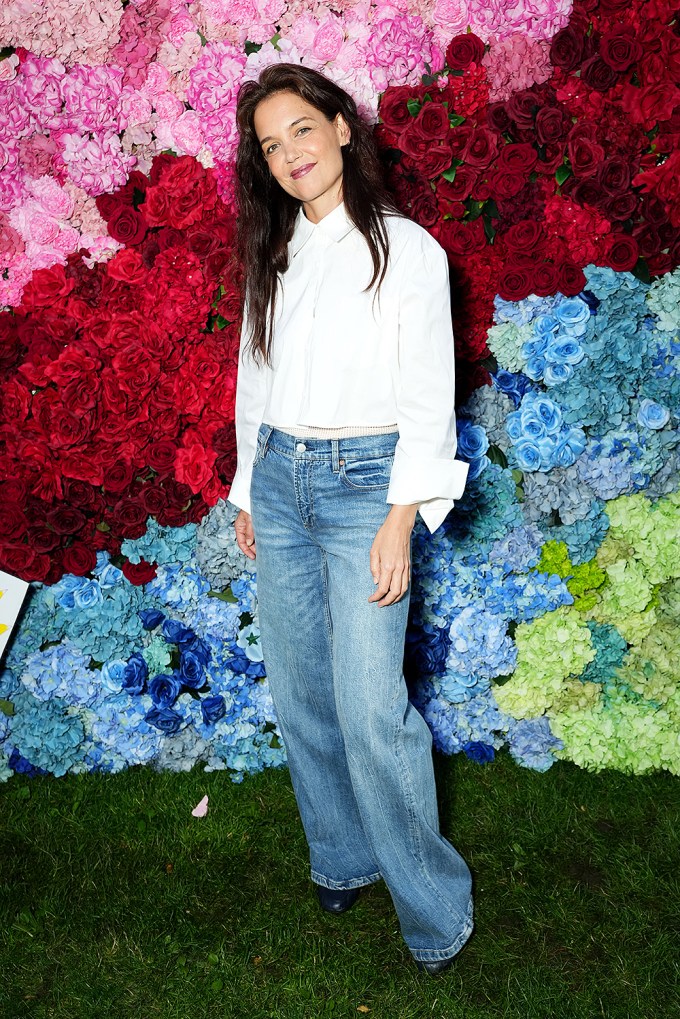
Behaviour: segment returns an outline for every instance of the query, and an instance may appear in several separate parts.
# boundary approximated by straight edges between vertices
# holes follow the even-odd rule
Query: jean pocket
[[[341,463],[339,477],[344,486],[355,491],[370,491],[388,488],[395,454],[388,454],[374,457],[351,460]]]

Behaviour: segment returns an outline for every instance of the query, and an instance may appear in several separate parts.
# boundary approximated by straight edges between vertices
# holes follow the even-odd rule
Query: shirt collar
[[[294,257],[314,234],[320,235],[329,241],[339,242],[354,229],[354,225],[348,217],[344,203],[341,203],[316,224],[308,220],[300,206],[291,241],[292,257]]]

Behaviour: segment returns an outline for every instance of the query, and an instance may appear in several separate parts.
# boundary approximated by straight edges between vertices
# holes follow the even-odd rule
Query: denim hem
[[[382,879],[382,875],[378,872],[363,877],[353,878],[343,881],[334,881],[313,870],[311,872],[312,881],[316,884],[332,890],[347,890],[367,886],[376,882]]]
[[[420,949],[410,948],[411,953],[416,961],[427,962],[442,961],[454,957],[463,947],[473,932],[474,926],[472,916],[473,912],[471,904],[465,918],[464,926],[461,932],[451,945],[443,949]]]

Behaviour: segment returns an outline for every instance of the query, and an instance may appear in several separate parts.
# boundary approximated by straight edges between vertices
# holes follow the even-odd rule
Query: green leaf
[[[12,702],[8,700],[4,699],[0,699],[0,711],[5,715],[10,717],[15,714],[15,708]]]
[[[504,469],[508,466],[507,456],[499,446],[493,444],[490,445],[486,455],[491,462],[500,466]]]
[[[523,481],[523,474],[521,470],[516,468],[512,470],[512,475],[513,479],[517,485],[521,485]]]
[[[245,46],[245,51],[246,55],[258,52],[262,47],[262,43],[255,43],[250,41],[246,41]]]
[[[498,364],[497,360],[494,355],[491,354],[480,361],[480,366],[490,372],[494,372],[498,370]]]
[[[567,164],[563,164],[557,168],[555,175],[556,180],[557,184],[561,186],[571,175],[571,169]]]
[[[449,113],[449,122],[451,127],[455,127],[459,126],[465,122],[466,118],[463,116],[453,113]]]
[[[212,591],[208,592],[208,597],[215,598],[231,604],[236,603],[238,599],[234,596],[230,589],[228,589],[222,592]]]
[[[419,100],[412,98],[407,101],[407,108],[410,114],[414,117],[418,114],[421,108],[421,104]]]
[[[647,264],[644,258],[640,257],[631,271],[633,275],[642,282],[648,284],[651,282],[651,278]]]
[[[278,32],[269,40],[274,48],[279,49],[278,44],[280,40],[281,36]]]
[[[514,639],[518,624],[516,620],[510,620],[507,625],[506,634],[512,639]]]
[[[506,684],[512,677],[512,675],[508,675],[506,676],[499,676],[492,678],[491,682],[497,686],[502,686]]]
[[[496,231],[491,222],[490,218],[483,214],[483,226],[485,235],[489,243],[493,243],[495,237]]]
[[[430,74],[424,74],[422,77],[422,85],[427,86],[433,85],[436,81],[436,77]]]
[[[441,176],[446,180],[452,183],[455,178],[457,169],[457,163],[453,165],[446,170],[442,172]]]

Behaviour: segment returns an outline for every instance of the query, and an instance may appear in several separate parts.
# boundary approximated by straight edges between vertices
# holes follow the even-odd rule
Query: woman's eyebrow
[[[314,119],[307,115],[305,115],[288,124],[289,129],[293,128],[302,121],[306,119]],[[260,141],[260,145],[264,145],[267,141],[272,140],[272,136],[267,136]]]

